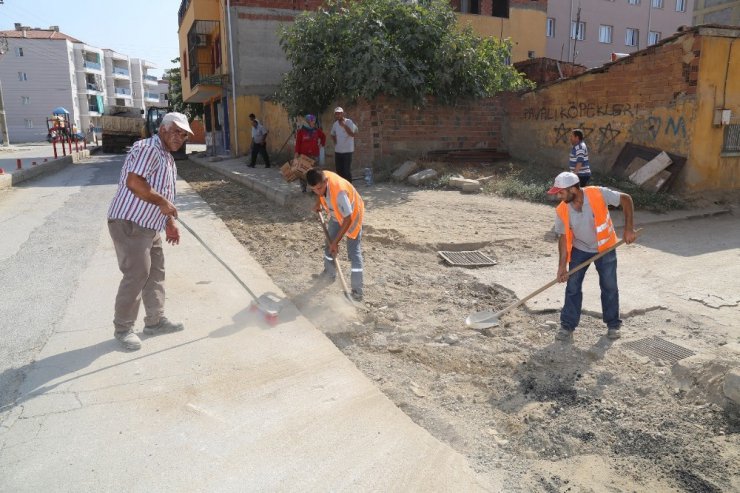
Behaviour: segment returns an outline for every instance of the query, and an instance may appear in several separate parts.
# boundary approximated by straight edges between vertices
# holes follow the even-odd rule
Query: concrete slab
[[[502,483],[482,483],[463,457],[416,425],[355,368],[321,332],[311,325],[289,301],[285,301],[276,327],[268,327],[258,314],[249,311],[249,295],[227,271],[185,230],[180,246],[167,247],[167,316],[187,324],[184,332],[144,339],[140,352],[123,352],[112,336],[112,305],[119,278],[113,248],[103,223],[97,236],[95,253],[80,277],[62,320],[28,372],[18,401],[0,415],[0,474],[3,491],[106,491],[122,488],[128,491],[500,491]],[[179,181],[178,207],[182,218],[258,295],[269,291],[285,298],[257,263],[185,182]]]

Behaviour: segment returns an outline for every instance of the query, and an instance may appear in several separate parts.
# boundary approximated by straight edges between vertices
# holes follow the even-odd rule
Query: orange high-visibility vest
[[[610,216],[607,205],[603,197],[599,187],[589,186],[582,189],[587,198],[593,212],[598,251],[601,252],[616,244],[618,240]],[[567,244],[568,262],[570,261],[570,256],[573,240],[573,233],[569,227],[569,221],[568,204],[562,201],[556,208],[557,214],[564,224]]]
[[[351,216],[352,222],[346,234],[347,237],[355,239],[361,231],[364,214],[364,202],[352,184],[335,173],[324,170],[323,173],[327,180],[327,187],[329,199],[330,199],[336,220],[341,224],[344,218],[342,217],[338,207],[337,198],[338,194],[342,191],[346,193],[353,208]],[[320,196],[320,203],[328,212],[329,208],[326,202],[326,196]]]

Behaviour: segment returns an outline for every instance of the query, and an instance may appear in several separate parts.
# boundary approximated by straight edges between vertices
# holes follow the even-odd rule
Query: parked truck
[[[101,118],[103,152],[110,153],[125,152],[125,149],[138,140],[156,135],[162,120],[168,109],[158,107],[150,107],[145,111],[137,108],[118,106],[108,106],[108,112]],[[186,159],[186,144],[184,143],[181,148],[172,153],[175,159]]]

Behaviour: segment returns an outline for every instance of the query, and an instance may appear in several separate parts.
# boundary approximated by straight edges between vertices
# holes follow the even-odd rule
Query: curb
[[[53,173],[59,171],[70,164],[78,162],[90,156],[90,150],[82,150],[71,154],[67,156],[48,161],[29,168],[26,168],[9,173],[0,174],[0,189],[8,189],[13,187],[24,181],[43,175]]]
[[[207,168],[224,176],[230,180],[243,185],[263,195],[269,200],[283,207],[292,203],[302,196],[299,192],[285,190],[281,187],[275,186],[274,180],[264,180],[261,176],[257,175],[236,172],[219,165],[223,161],[211,162],[207,161],[208,158],[199,158],[191,155],[187,157],[191,162],[200,166]]]

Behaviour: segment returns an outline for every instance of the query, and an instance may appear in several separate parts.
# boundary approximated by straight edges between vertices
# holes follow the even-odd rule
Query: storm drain
[[[496,265],[496,261],[493,259],[478,251],[438,251],[438,254],[448,263],[453,266],[474,267],[479,267]]]
[[[641,355],[648,357],[653,360],[674,363],[680,360],[694,355],[695,352],[683,347],[670,342],[658,337],[653,337],[625,343],[623,346]]]

